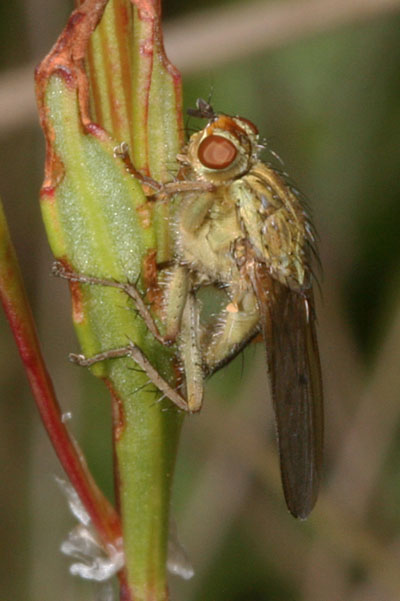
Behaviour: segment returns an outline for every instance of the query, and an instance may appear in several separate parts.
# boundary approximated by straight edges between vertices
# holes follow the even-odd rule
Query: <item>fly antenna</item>
[[[187,114],[194,117],[203,118],[211,120],[215,119],[216,115],[213,108],[205,99],[199,98],[196,102],[196,109],[188,109]]]
[[[213,94],[214,96],[214,83],[212,83],[210,89],[210,93],[209,93],[207,102],[209,106],[211,105]]]

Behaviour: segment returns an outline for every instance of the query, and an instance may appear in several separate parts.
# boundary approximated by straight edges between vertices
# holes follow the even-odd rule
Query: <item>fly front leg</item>
[[[128,172],[143,185],[151,189],[151,192],[145,193],[149,200],[158,200],[170,197],[180,193],[201,191],[202,192],[212,191],[216,188],[213,184],[203,181],[178,180],[173,182],[163,183],[158,182],[152,178],[141,173],[133,164],[129,154],[129,148],[127,142],[122,142],[120,145],[114,148],[114,156],[122,159]]]
[[[158,198],[163,196],[168,197],[173,196],[177,194],[181,194],[195,192],[215,192],[215,185],[209,182],[204,181],[190,180],[178,180],[173,182],[169,182],[162,184],[156,195]]]
[[[150,195],[157,193],[162,188],[162,184],[161,184],[152,178],[143,174],[134,166],[130,157],[128,144],[126,142],[122,142],[122,143],[114,148],[114,157],[122,160],[128,173],[129,173],[143,185],[149,187],[152,191]]]

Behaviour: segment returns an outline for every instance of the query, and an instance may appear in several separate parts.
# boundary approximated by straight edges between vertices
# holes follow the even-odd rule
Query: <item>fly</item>
[[[140,294],[132,284],[122,284],[67,272],[59,264],[56,268],[58,275],[81,282],[114,286],[128,293],[151,332],[163,344],[176,344],[185,376],[185,395],[171,387],[158,373],[141,350],[132,343],[122,348],[109,350],[88,359],[79,354],[71,357],[81,365],[91,365],[99,360],[129,356],[145,371],[152,382],[180,408],[193,413],[202,407],[204,379],[229,362],[260,332],[265,342],[268,374],[275,416],[282,481],[287,506],[295,517],[306,518],[316,502],[321,473],[323,438],[323,407],[320,363],[316,335],[311,262],[316,253],[314,229],[304,206],[285,176],[259,159],[261,148],[257,127],[245,118],[218,113],[201,98],[190,114],[207,120],[206,126],[192,136],[177,158],[181,168],[176,182],[162,185],[140,175],[131,164],[126,147],[119,149],[117,153],[143,183],[155,189],[155,199],[167,198],[171,204],[170,226],[174,242],[174,256],[165,287],[163,318],[164,330],[160,332]],[[214,324],[202,323],[197,295],[200,288],[212,285],[223,289],[227,300]]]

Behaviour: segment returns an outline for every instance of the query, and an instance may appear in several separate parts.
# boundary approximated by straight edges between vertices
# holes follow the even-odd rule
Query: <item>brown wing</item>
[[[263,264],[255,261],[249,274],[258,299],[263,333],[266,345],[268,371],[271,385],[280,457],[281,476],[287,505],[291,513],[296,517],[305,519],[313,508],[318,494],[323,450],[323,408],[321,374],[315,327],[315,321],[312,290],[298,292],[290,289],[270,276]]]

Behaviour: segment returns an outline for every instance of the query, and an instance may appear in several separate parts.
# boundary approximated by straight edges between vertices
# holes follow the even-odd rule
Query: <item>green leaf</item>
[[[41,195],[42,212],[54,256],[70,269],[83,274],[125,282],[136,282],[144,297],[152,301],[156,320],[160,293],[157,283],[157,263],[170,257],[168,207],[165,203],[156,208],[147,201],[140,183],[127,171],[123,160],[115,156],[114,148],[122,142],[129,144],[134,167],[162,182],[169,179],[171,166],[182,143],[180,77],[164,56],[158,2],[135,2],[135,7],[125,0],[110,1],[103,15],[105,1],[86,0],[72,15],[66,29],[37,71],[38,103],[47,142],[46,173]],[[168,400],[158,403],[160,394],[130,359],[120,358],[96,364],[91,370],[104,379],[112,394],[117,484],[117,496],[120,505],[126,563],[126,582],[132,597],[138,600],[167,598],[166,567],[170,490],[181,420],[181,416]],[[149,333],[130,299],[116,288],[71,282],[74,323],[84,354],[90,356],[98,352],[122,346],[131,340],[138,345],[166,380],[174,385],[176,360],[173,349],[166,349]]]

